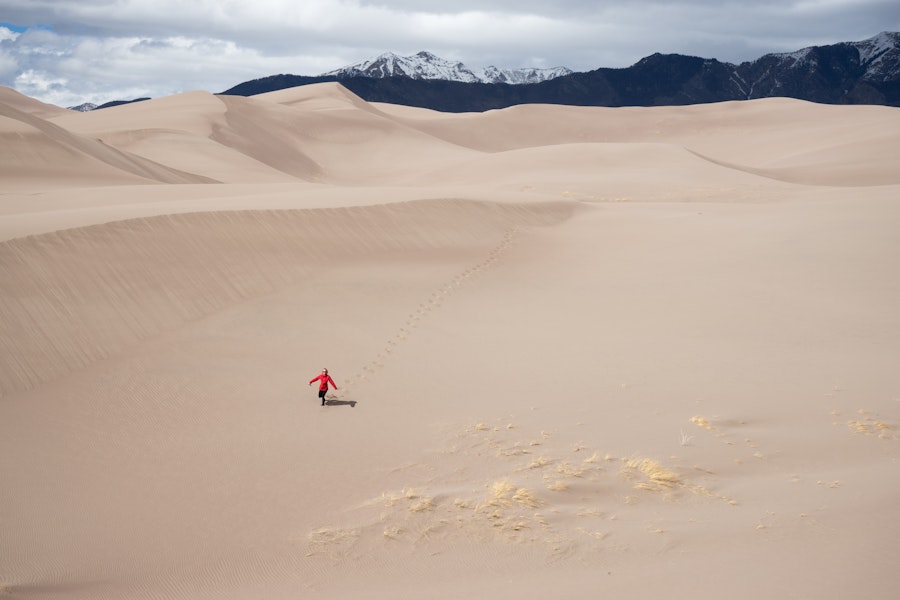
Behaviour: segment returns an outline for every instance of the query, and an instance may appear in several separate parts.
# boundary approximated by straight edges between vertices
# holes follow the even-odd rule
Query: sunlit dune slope
[[[207,183],[210,179],[171,167],[167,167],[148,159],[125,151],[88,136],[79,135],[42,118],[0,102],[0,174],[6,187],[14,189],[32,187],[37,180],[39,187],[51,187],[167,183]]]
[[[686,107],[606,108],[528,105],[476,114],[442,114],[427,110],[366,103],[335,82],[289,89],[248,98],[193,92],[86,113],[47,111],[30,102],[33,112],[24,114],[7,101],[4,105],[8,184],[23,176],[54,172],[67,173],[67,185],[123,184],[137,177],[168,183],[207,182],[256,183],[314,182],[341,185],[467,185],[495,172],[498,181],[529,186],[544,174],[581,181],[594,176],[598,185],[586,187],[585,198],[619,197],[600,190],[609,178],[646,177],[619,163],[615,172],[600,158],[593,169],[584,170],[591,157],[636,152],[632,144],[668,145],[690,164],[688,153],[702,161],[722,172],[737,171],[774,181],[808,185],[862,186],[900,184],[891,149],[898,145],[897,111],[888,107],[823,106],[784,98]],[[27,150],[14,154],[18,138],[36,136]],[[669,184],[666,173],[656,174],[657,184]],[[657,164],[652,150],[646,157],[646,165]],[[24,103],[7,91],[4,97]],[[529,153],[497,156],[527,149]],[[734,174],[739,185],[746,176]],[[89,169],[86,161],[99,162]]]

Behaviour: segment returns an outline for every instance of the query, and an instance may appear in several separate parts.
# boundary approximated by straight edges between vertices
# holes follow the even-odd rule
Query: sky
[[[389,51],[405,56],[424,50],[475,69],[492,65],[500,68],[565,66],[576,71],[626,67],[653,53],[677,53],[738,63],[776,52],[790,52],[810,46],[865,40],[883,31],[900,31],[900,0],[885,0],[455,0],[0,0],[0,84],[42,101],[66,107],[91,102],[164,96],[194,90],[221,92],[245,81],[277,74],[315,75],[369,59]]]

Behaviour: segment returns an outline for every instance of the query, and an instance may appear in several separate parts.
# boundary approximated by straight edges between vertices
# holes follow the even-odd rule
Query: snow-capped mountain
[[[479,72],[481,81],[490,83],[527,84],[538,83],[544,81],[571,74],[573,71],[565,67],[558,67],[542,69],[532,68],[498,69],[497,67],[489,66]]]
[[[794,52],[767,54],[758,59],[737,65],[724,64],[733,68],[728,86],[736,86],[733,92],[737,99],[749,99],[762,97],[785,96],[829,103],[863,103],[897,105],[896,83],[900,77],[900,32],[883,32],[871,38],[862,41],[838,43],[833,45],[808,47]]]
[[[536,83],[572,73],[571,69],[560,67],[547,69],[527,68],[502,69],[491,66],[478,70],[471,69],[462,63],[449,61],[428,52],[423,51],[411,56],[399,56],[391,52],[384,53],[378,57],[322,74],[321,77],[334,77],[339,79],[360,76],[374,78],[396,77],[398,76],[421,80],[436,80],[455,81],[467,83],[497,83],[520,84]]]
[[[900,70],[900,33],[892,32],[883,32],[869,39],[861,42],[850,43],[859,53],[861,66],[865,69],[864,79],[876,81],[886,81],[896,77]]]
[[[68,107],[69,110],[80,112],[87,112],[97,109],[98,105],[88,102],[83,103],[77,106]]]
[[[788,53],[778,53],[768,54],[753,62],[766,61],[770,63],[774,61],[784,68],[803,69],[811,70],[819,66],[821,52],[824,47],[832,52],[848,52],[851,58],[856,58],[856,66],[862,70],[862,78],[869,80],[884,80],[885,76],[893,79],[900,70],[900,33],[892,32],[882,32],[875,36],[862,41],[841,43],[823,47],[815,46]]]

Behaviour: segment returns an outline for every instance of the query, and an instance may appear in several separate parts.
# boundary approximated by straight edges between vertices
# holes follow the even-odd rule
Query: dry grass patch
[[[624,461],[624,469],[627,475],[632,476],[637,473],[642,474],[647,479],[638,483],[635,487],[650,491],[661,491],[667,489],[671,489],[682,484],[680,476],[676,473],[665,468],[658,462],[652,459],[629,459]]]
[[[635,484],[636,489],[654,492],[666,492],[677,489],[684,490],[697,495],[722,500],[733,506],[739,505],[737,501],[726,496],[718,494],[703,486],[692,484],[686,481],[677,473],[665,467],[656,460],[635,458],[623,460],[622,472],[625,477],[632,480],[638,480]],[[708,470],[695,466],[694,470],[710,474],[715,474]]]
[[[539,500],[531,490],[521,487],[516,490],[512,497],[513,501],[514,501],[521,506],[529,508],[536,508],[541,505]]]
[[[508,508],[517,505],[528,508],[535,508],[540,505],[540,502],[531,490],[523,487],[518,487],[507,479],[502,479],[493,484],[489,495],[485,502],[486,506],[501,508]]]
[[[512,447],[501,448],[497,450],[497,457],[506,457],[519,456],[532,453],[526,448],[522,447],[519,443],[515,443]]]
[[[545,456],[540,456],[534,460],[529,464],[528,469],[539,469],[550,465],[553,461],[544,457]]]
[[[583,462],[587,464],[593,464],[598,463],[601,459],[601,458],[597,452],[594,452],[590,457],[586,458]]]
[[[492,484],[489,495],[484,503],[488,506],[508,506],[512,503],[510,500],[516,489],[515,485],[507,479],[503,479],[497,481]]]
[[[308,540],[313,543],[320,544],[330,544],[338,542],[342,542],[349,539],[354,539],[359,537],[359,531],[355,529],[327,528],[320,528],[308,534]]]
[[[551,491],[564,491],[569,489],[569,485],[565,482],[561,480],[558,480],[551,483],[547,484],[547,489]]]
[[[410,505],[409,510],[412,512],[421,512],[433,510],[435,508],[435,504],[431,498],[421,498],[416,502]]]
[[[692,423],[693,423],[699,427],[709,430],[715,429],[713,425],[705,418],[701,416],[695,416],[690,419]]]
[[[454,506],[461,510],[466,510],[474,508],[474,507],[470,501],[460,498],[454,499]]]
[[[360,532],[356,529],[328,528],[327,527],[318,529],[309,533],[307,537],[308,547],[307,556],[312,556],[318,554],[338,555],[354,544],[360,538]]]
[[[582,477],[584,473],[584,469],[568,462],[563,462],[557,466],[556,471],[562,475],[568,477]]]
[[[381,502],[386,506],[392,508],[403,502],[411,512],[421,512],[431,510],[435,508],[434,499],[430,497],[425,496],[423,491],[417,488],[410,488],[405,488],[398,493],[394,493],[384,492],[381,497]]]
[[[892,431],[894,427],[869,415],[865,410],[860,410],[859,413],[863,418],[860,420],[852,419],[847,422],[848,427],[855,432],[867,435],[876,435],[883,439],[889,439],[893,437]]]
[[[394,507],[400,500],[414,500],[420,497],[420,492],[414,488],[405,488],[398,493],[383,492],[381,498],[382,502],[388,507]]]

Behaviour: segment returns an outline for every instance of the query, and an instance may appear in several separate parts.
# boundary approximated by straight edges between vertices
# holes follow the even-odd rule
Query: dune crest
[[[32,387],[115,354],[144,339],[253,298],[275,293],[335,264],[363,257],[401,255],[408,252],[432,254],[445,250],[489,244],[510,227],[555,224],[572,212],[572,205],[497,205],[459,200],[447,200],[353,208],[184,214],[130,220],[0,242],[4,302],[0,353],[13,359],[0,371],[0,396]]]
[[[44,103],[24,95],[15,90],[4,86],[0,86],[0,104],[6,105],[21,111],[45,119],[70,114],[71,111],[57,106]]]
[[[31,143],[27,162],[10,154],[4,165],[7,185],[31,173],[70,173],[64,185],[96,185],[136,183],[132,175],[166,183],[303,181],[339,185],[469,185],[471,169],[492,171],[498,155],[532,149],[532,160],[521,161],[513,154],[501,167],[524,185],[542,177],[545,162],[539,153],[570,145],[573,166],[560,174],[563,179],[585,180],[580,150],[591,144],[599,149],[636,144],[664,144],[685,150],[723,169],[719,178],[728,185],[733,174],[739,186],[745,178],[735,170],[788,184],[858,186],[900,184],[890,152],[898,143],[897,111],[887,107],[821,106],[794,100],[773,99],[702,106],[616,109],[528,105],[480,114],[445,115],[420,109],[374,105],[363,101],[335,82],[285,90],[250,98],[218,96],[199,91],[87,113],[50,114],[52,125],[31,114],[18,112],[11,102],[26,105],[9,90],[5,95],[6,117],[36,129],[42,144]],[[621,176],[600,163],[582,195],[598,196],[607,179]],[[97,177],[90,177],[84,161],[100,160]],[[123,171],[120,179],[103,177],[109,167]],[[7,134],[9,152],[22,132]],[[557,173],[561,162],[550,158]],[[644,199],[660,199],[655,193]]]
[[[0,114],[6,125],[0,135],[3,145],[3,156],[0,171],[6,186],[28,189],[36,178],[45,182],[48,187],[108,184],[168,183],[173,184],[212,182],[206,178],[163,166],[147,159],[113,148],[100,141],[73,134],[49,121],[17,109],[8,104],[0,103]]]

